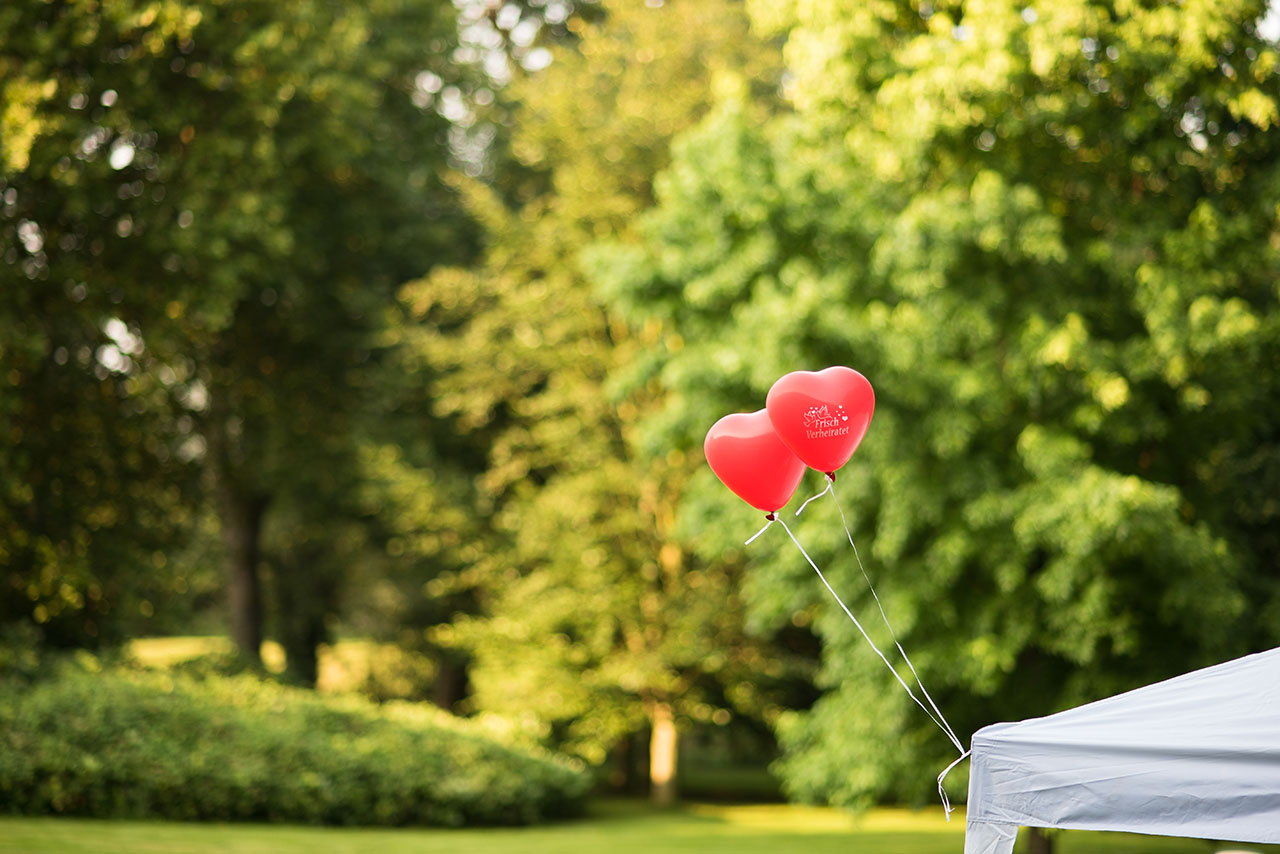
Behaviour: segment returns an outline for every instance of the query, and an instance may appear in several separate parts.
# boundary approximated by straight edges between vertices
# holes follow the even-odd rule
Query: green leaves
[[[5,145],[0,183],[0,272],[9,284],[0,297],[0,323],[6,343],[0,375],[18,378],[0,432],[10,435],[3,478],[34,485],[35,495],[3,503],[0,518],[48,543],[48,561],[21,552],[0,558],[14,589],[60,587],[40,565],[89,563],[66,582],[87,600],[91,583],[110,610],[157,550],[177,553],[196,536],[194,503],[210,492],[241,506],[267,506],[266,557],[287,589],[294,574],[333,589],[368,539],[377,537],[353,497],[361,487],[360,447],[398,439],[380,407],[388,396],[379,367],[397,307],[396,288],[436,264],[468,255],[471,231],[444,182],[446,119],[413,101],[415,76],[437,65],[453,30],[452,10],[439,4],[384,0],[355,7],[316,2],[280,5],[167,1],[25,5],[0,12],[0,76]],[[104,329],[122,326],[135,346],[126,354]],[[109,514],[87,499],[103,491]],[[321,602],[314,623],[335,605]]]
[[[7,809],[24,813],[150,819],[295,822],[358,825],[406,825],[520,824],[578,813],[591,780],[580,768],[534,751],[505,746],[489,738],[481,726],[467,724],[439,710],[395,703],[378,706],[353,698],[323,700],[310,692],[264,683],[251,676],[191,678],[116,670],[88,673],[67,664],[33,686],[9,684],[0,703],[0,783]]]
[[[652,279],[652,259],[634,254],[636,213],[653,203],[652,175],[668,160],[671,136],[708,112],[713,80],[737,74],[768,81],[775,55],[747,33],[745,18],[733,4],[696,2],[653,7],[611,2],[599,23],[574,22],[578,43],[560,47],[553,65],[512,87],[518,102],[512,151],[528,168],[545,172],[546,190],[503,210],[499,196],[464,184],[471,206],[490,232],[484,261],[470,270],[443,270],[404,289],[403,299],[421,325],[410,332],[414,352],[435,376],[432,391],[437,414],[451,419],[483,455],[476,510],[498,534],[477,569],[483,615],[437,633],[472,653],[475,707],[503,715],[522,731],[595,762],[603,762],[621,739],[641,729],[653,705],[673,703],[684,721],[726,721],[730,708],[759,719],[775,704],[780,675],[757,679],[752,672],[773,667],[764,643],[744,637],[735,566],[707,566],[687,553],[674,530],[673,504],[697,458],[666,446],[644,454],[635,423],[661,405],[645,374],[683,346],[660,315],[630,327],[602,302],[620,293],[615,287],[603,299],[582,274],[603,266],[636,282]],[[707,306],[723,304],[738,272],[701,283]],[[737,160],[716,167],[725,178],[736,174]],[[609,250],[583,252],[596,239],[609,242]]]
[[[786,52],[796,113],[754,123],[730,100],[675,144],[673,165],[656,181],[660,203],[644,217],[642,249],[595,249],[590,270],[601,291],[635,323],[664,323],[682,345],[647,361],[632,383],[657,382],[670,405],[641,423],[644,447],[694,447],[718,413],[755,408],[774,379],[789,370],[848,363],[868,375],[877,390],[877,418],[842,479],[856,536],[927,685],[963,734],[994,720],[1043,713],[1276,641],[1260,620],[1277,599],[1276,539],[1240,513],[1272,467],[1278,420],[1270,365],[1277,358],[1274,230],[1275,153],[1263,108],[1249,120],[1237,106],[1258,79],[1274,80],[1273,46],[1256,38],[1259,4],[1107,9],[1084,1],[1033,9],[1005,2],[919,7],[890,3],[851,5],[832,0],[759,13],[773,27],[788,21]],[[901,772],[945,761],[945,741],[915,717],[888,713],[906,700],[791,555],[756,543],[746,588],[756,619],[775,628],[804,608],[818,609],[828,696],[780,729],[788,754],[781,767],[795,793],[852,804],[878,793],[924,793]],[[709,559],[736,559],[717,529],[746,525],[733,501],[696,477],[681,504],[689,546]],[[847,548],[812,507],[799,534],[849,595],[862,588]]]

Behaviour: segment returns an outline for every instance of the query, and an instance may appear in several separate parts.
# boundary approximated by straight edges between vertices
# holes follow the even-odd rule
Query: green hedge
[[[365,825],[408,825],[519,824],[578,813],[591,783],[587,774],[563,760],[499,745],[447,713],[408,704],[374,705],[357,698],[323,698],[310,692],[261,681],[251,675],[203,678],[114,670],[95,674],[70,665],[53,677],[28,684],[15,680],[0,684],[0,812],[192,820],[271,821]]]

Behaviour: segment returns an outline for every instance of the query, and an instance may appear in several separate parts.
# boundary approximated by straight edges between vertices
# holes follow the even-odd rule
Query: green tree
[[[1176,7],[1082,2],[854,3],[755,4],[756,21],[783,35],[794,112],[759,125],[744,98],[730,98],[678,144],[643,227],[644,246],[603,245],[591,253],[592,278],[635,327],[659,325],[682,344],[654,356],[630,384],[660,383],[668,405],[644,424],[651,446],[694,450],[710,423],[727,411],[758,408],[771,382],[786,371],[848,363],[868,375],[879,393],[875,421],[838,486],[891,618],[927,684],[962,736],[989,722],[1044,713],[1276,642],[1280,597],[1273,491],[1280,475],[1278,248],[1277,50],[1255,28],[1262,2],[1194,2]],[[747,589],[754,616],[772,625],[811,617],[823,640],[822,701],[781,721],[788,788],[796,796],[853,804],[878,795],[925,797],[950,747],[896,686],[784,537],[758,540]],[[756,516],[702,471],[680,501],[685,541],[707,561],[735,560]],[[824,502],[809,509],[797,532],[843,592],[863,588],[833,508]]]
[[[650,459],[633,451],[632,425],[653,402],[648,392],[617,399],[605,382],[610,371],[660,345],[652,330],[631,330],[604,311],[577,269],[579,248],[602,236],[630,237],[634,215],[652,204],[651,177],[665,164],[670,138],[705,113],[720,75],[735,72],[759,80],[762,99],[777,87],[774,52],[750,33],[741,7],[731,2],[676,2],[657,8],[619,2],[602,4],[600,21],[569,20],[577,41],[559,46],[550,68],[518,80],[504,93],[514,104],[515,129],[508,148],[521,168],[518,181],[465,185],[473,214],[484,224],[488,246],[481,265],[441,271],[405,290],[404,299],[420,322],[412,348],[434,374],[435,414],[450,419],[487,451],[475,507],[499,537],[461,581],[478,589],[485,616],[455,621],[437,634],[473,652],[476,707],[506,716],[538,737],[600,763],[621,739],[648,728],[655,797],[673,798],[678,718],[724,722],[731,707],[759,717],[784,679],[783,666],[762,642],[745,637],[734,567],[692,560],[673,535],[671,502],[695,462],[684,453]]]
[[[125,245],[154,241],[130,214],[146,190],[148,151],[139,152],[129,134],[117,135],[115,79],[104,79],[94,90],[82,85],[89,71],[72,60],[75,46],[117,23],[110,14],[97,21],[70,13],[60,19],[55,6],[7,6],[0,14],[0,271],[0,356],[6,387],[0,403],[5,438],[2,471],[4,548],[0,558],[5,576],[2,619],[8,626],[35,626],[39,638],[54,645],[89,645],[118,638],[126,614],[151,607],[145,593],[165,561],[165,552],[192,519],[196,502],[189,413],[182,403],[189,378],[184,365],[169,365],[138,335],[138,317],[164,318],[164,303],[139,299],[147,280],[118,267]],[[179,16],[162,24],[177,38],[190,24]],[[123,181],[117,168],[128,157],[139,161]]]
[[[243,654],[256,658],[263,631],[261,565],[272,567],[281,638],[300,677],[314,677],[314,649],[340,594],[342,577],[368,534],[359,494],[364,412],[397,286],[441,260],[464,258],[471,238],[441,180],[448,122],[434,106],[431,80],[451,80],[452,11],[444,4],[384,0],[352,7],[323,3],[172,3],[20,4],[0,12],[3,78],[4,236],[9,274],[25,273],[7,293],[6,329],[16,329],[30,307],[76,331],[26,335],[30,361],[51,360],[83,387],[94,370],[131,441],[109,451],[139,469],[179,450],[200,466],[214,495],[225,547],[232,633]],[[60,442],[100,449],[108,432],[87,418],[68,422]],[[33,389],[26,403],[32,421],[55,417],[56,400]],[[120,535],[143,543],[166,535],[138,521]],[[173,467],[156,464],[139,491],[174,477]],[[14,577],[29,577],[34,568],[18,564]],[[125,333],[144,359],[119,343]],[[50,453],[32,446],[34,466]]]
[[[492,527],[493,497],[477,486],[487,468],[499,420],[481,425],[455,409],[445,412],[437,405],[435,380],[442,368],[426,356],[412,311],[396,314],[386,333],[387,357],[380,363],[377,382],[379,393],[369,406],[375,441],[363,449],[363,502],[377,518],[385,553],[363,561],[361,575],[344,604],[344,625],[397,643],[412,655],[426,653],[436,665],[431,699],[455,711],[466,706],[469,654],[455,644],[432,640],[434,627],[452,621],[457,614],[477,612],[475,565],[502,546],[503,538]],[[510,206],[550,191],[547,169],[517,160],[511,152],[512,130],[521,104],[507,88],[513,77],[544,67],[556,45],[575,42],[588,24],[603,13],[593,2],[517,2],[495,5],[481,1],[458,4],[458,46],[450,57],[471,72],[470,87],[447,87],[444,78],[427,76],[420,93],[431,93],[452,121],[448,136],[457,176],[465,184],[476,178]],[[442,370],[456,359],[450,354]]]

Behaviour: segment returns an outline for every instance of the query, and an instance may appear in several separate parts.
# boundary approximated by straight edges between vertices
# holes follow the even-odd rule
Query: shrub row
[[[121,670],[92,673],[68,664],[54,676],[29,684],[16,681],[0,684],[0,812],[191,820],[270,821],[364,825],[409,825],[519,824],[578,813],[590,785],[589,775],[564,760],[500,745],[444,712],[406,704],[374,705],[358,698],[327,698],[246,675],[202,678]]]

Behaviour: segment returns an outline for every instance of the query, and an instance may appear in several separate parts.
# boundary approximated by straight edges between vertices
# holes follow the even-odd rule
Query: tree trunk
[[[1053,854],[1053,839],[1044,829],[1036,827],[1028,827],[1028,854]]]
[[[273,584],[271,589],[274,621],[273,626],[286,655],[286,672],[293,681],[307,687],[315,687],[318,675],[318,647],[330,640],[327,620],[338,598],[339,583],[335,575],[336,571],[318,539],[299,532],[292,548],[273,561]]]
[[[614,746],[612,753],[612,764],[609,774],[609,786],[617,792],[631,793],[634,787],[635,778],[634,767],[636,761],[635,752],[633,748],[633,735],[629,734],[618,739]]]
[[[262,523],[268,502],[267,496],[259,490],[253,490],[237,475],[244,463],[235,451],[232,423],[223,391],[215,387],[209,394],[209,416],[202,431],[207,442],[207,464],[220,515],[232,639],[241,655],[255,665],[261,665],[261,646],[263,638],[263,600],[261,583],[258,571]]]
[[[457,713],[459,704],[467,698],[467,661],[461,656],[446,650],[436,655],[436,679],[431,685],[431,701],[447,712]]]
[[[222,503],[222,536],[224,541],[231,629],[232,638],[240,654],[255,663],[261,663],[260,650],[263,638],[261,585],[258,570],[262,521],[267,504],[265,499],[243,495],[230,485],[224,485]]]
[[[286,671],[295,682],[306,687],[315,687],[318,675],[318,646],[328,640],[324,611],[315,607],[310,603],[290,602],[286,599],[278,599],[280,641],[286,655]]]
[[[675,803],[678,794],[676,777],[678,753],[678,736],[671,706],[667,703],[658,702],[651,705],[650,771],[651,799],[656,806],[667,806]]]

